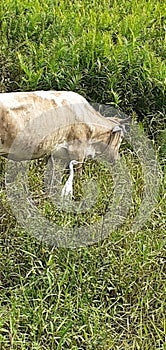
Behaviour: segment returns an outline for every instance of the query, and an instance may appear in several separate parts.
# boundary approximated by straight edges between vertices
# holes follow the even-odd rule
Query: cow
[[[106,149],[111,161],[115,161],[119,156],[119,148],[123,138],[125,130],[124,121],[116,117],[106,118],[93,108],[83,96],[71,91],[33,91],[31,92],[22,92],[0,93],[0,155],[11,159],[15,161],[20,161],[41,158],[45,156],[51,156],[63,159],[74,160],[83,163],[84,159],[88,157],[93,157],[103,153]]]

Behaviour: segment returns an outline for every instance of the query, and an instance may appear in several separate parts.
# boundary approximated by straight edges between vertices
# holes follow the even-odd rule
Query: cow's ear
[[[122,127],[118,126],[120,125],[115,125],[113,129],[112,128],[112,133],[113,133],[117,132],[122,131]]]

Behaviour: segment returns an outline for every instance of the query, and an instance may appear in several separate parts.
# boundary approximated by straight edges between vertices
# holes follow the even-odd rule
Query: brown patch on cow
[[[24,105],[21,105],[17,107],[12,107],[12,110],[16,112],[17,114],[17,112],[21,112],[25,110],[25,109]]]
[[[55,108],[59,107],[58,106],[58,104],[54,101],[56,100],[52,99],[50,101]]]
[[[63,99],[61,103],[62,103],[63,107],[64,106],[68,105],[67,106],[69,105],[67,100],[65,99]]]
[[[50,92],[54,94],[54,95],[58,97],[62,95],[62,93],[63,92],[59,91],[50,90]]]
[[[70,142],[74,140],[78,140],[81,142],[79,143],[86,141],[84,140],[89,140],[91,138],[92,132],[90,128],[87,124],[81,123],[77,123],[79,124],[75,124],[71,125],[67,134],[66,137],[67,142]]]
[[[92,139],[95,143],[96,140],[97,142],[100,141],[104,142],[108,144],[110,140],[111,131],[104,128],[104,129],[100,127],[97,127],[94,132],[92,138]]]
[[[13,121],[10,115],[10,111],[3,108],[1,108],[0,113],[0,135],[1,141],[4,146],[5,150],[6,149],[11,146],[11,145],[15,138],[17,134],[17,124],[13,122]]]
[[[31,94],[30,92],[24,95],[17,95],[15,96],[16,100],[20,103],[20,107],[19,106],[18,109],[22,110],[26,110],[29,105],[31,105],[32,109],[38,110],[39,114],[41,112],[49,111],[47,110],[57,108],[58,105],[52,97],[52,99],[48,99],[45,97],[39,96],[32,92]],[[15,108],[17,109],[17,107]]]

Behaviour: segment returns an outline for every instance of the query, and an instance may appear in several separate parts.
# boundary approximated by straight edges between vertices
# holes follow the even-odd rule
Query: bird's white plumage
[[[82,163],[75,160],[71,160],[73,161],[70,161],[69,165],[70,173],[69,177],[64,186],[62,190],[61,195],[62,199],[66,199],[65,198],[70,196],[72,199],[73,193],[73,187],[74,171],[74,165],[76,165]]]

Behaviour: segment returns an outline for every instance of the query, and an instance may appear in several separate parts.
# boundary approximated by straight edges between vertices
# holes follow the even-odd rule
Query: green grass
[[[1,43],[0,54],[1,72],[0,87],[1,91],[48,89],[61,89],[78,91],[90,100],[115,105],[127,112],[136,111],[140,118],[145,117],[151,119],[152,113],[156,113],[156,119],[163,119],[159,113],[164,113],[165,103],[165,78],[166,74],[165,57],[166,48],[165,33],[165,5],[163,1],[99,1],[95,0],[90,2],[86,1],[23,1],[1,1]]]
[[[1,262],[0,272],[1,278],[0,293],[1,313],[0,334],[1,350],[12,349],[102,349],[106,350],[115,349],[165,349],[166,343],[165,333],[166,321],[165,317],[166,295],[165,252],[166,236],[165,232],[166,214],[166,204],[164,198],[165,187],[163,178],[157,206],[150,218],[138,232],[131,231],[131,224],[140,206],[142,198],[142,174],[140,165],[134,154],[124,146],[120,154],[126,157],[133,186],[133,201],[126,221],[119,229],[112,231],[104,241],[98,241],[94,245],[73,250],[65,248],[53,248],[35,239],[33,235],[24,230],[19,226],[12,213],[4,191],[2,191],[1,216],[0,256]],[[43,172],[45,161],[31,163],[29,173],[29,183],[32,196],[39,211],[50,220],[56,220],[59,225],[75,225],[76,217],[71,213],[58,216],[56,208],[50,205],[42,184]],[[90,175],[95,178],[101,188],[108,185],[111,193],[112,182],[108,180],[108,170],[92,162],[87,162],[81,179],[88,180]],[[80,224],[84,224],[86,229],[94,221],[87,212],[85,221],[85,215],[76,218]],[[103,201],[99,198],[94,211],[99,219],[103,213],[104,192],[102,192]],[[102,185],[100,182],[102,173]],[[2,171],[2,182],[4,174]]]
[[[125,222],[115,230],[110,230],[105,240],[100,240],[91,246],[74,249],[52,247],[35,238],[35,227],[33,233],[22,228],[13,215],[5,189],[5,167],[8,163],[1,158],[0,165],[1,198],[0,205],[0,350],[166,350],[166,269],[166,203],[165,196],[166,190],[165,161],[166,157],[165,106],[165,80],[166,76],[165,53],[166,46],[165,37],[165,1],[112,1],[106,0],[102,1],[63,1],[49,0],[41,1],[1,0],[0,7],[1,44],[0,51],[0,92],[44,89],[73,90],[85,96],[89,101],[109,104],[122,110],[126,113],[132,113],[142,122],[140,126],[145,128],[145,134],[150,135],[157,153],[161,176],[160,189],[156,206],[149,218],[137,232],[132,232],[132,223],[142,203],[144,188],[143,170],[138,158],[129,144],[125,141],[121,148],[121,156],[126,162],[133,188],[132,201]],[[99,194],[92,210],[81,214],[65,213],[53,205],[44,186],[44,173],[46,164],[45,160],[32,162],[29,168],[29,187],[33,199],[39,211],[44,216],[63,227],[77,227],[82,224],[88,229],[101,218],[108,206],[108,196],[112,197],[113,189],[112,177],[108,175],[108,169],[103,165],[94,162],[86,161],[81,181],[76,178],[75,185],[75,195],[78,199],[82,198],[87,183],[92,180],[96,183]],[[19,202],[15,200],[15,208],[20,210]]]

